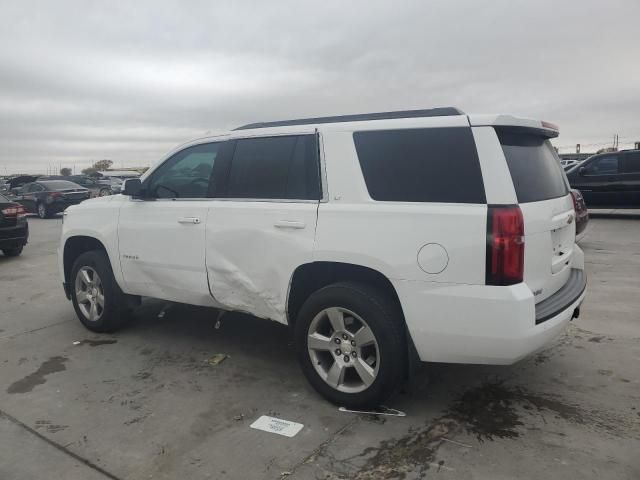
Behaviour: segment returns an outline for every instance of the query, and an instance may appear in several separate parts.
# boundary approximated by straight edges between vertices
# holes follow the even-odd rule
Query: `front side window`
[[[237,140],[230,166],[226,196],[230,198],[267,199],[315,200],[320,199],[319,166],[316,139],[315,134],[294,136],[263,137]]]
[[[216,143],[208,143],[187,148],[175,154],[153,172],[145,187],[148,196],[155,198],[207,198],[211,174],[220,144]]]
[[[596,159],[589,164],[586,168],[585,175],[610,175],[618,173],[618,156],[607,156],[600,158]]]

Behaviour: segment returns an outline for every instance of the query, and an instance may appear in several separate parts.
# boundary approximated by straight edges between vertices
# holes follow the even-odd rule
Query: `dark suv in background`
[[[590,157],[580,164],[568,170],[566,174],[572,188],[580,190],[588,207],[623,208],[640,208],[640,150],[627,150],[623,151],[603,153]]]

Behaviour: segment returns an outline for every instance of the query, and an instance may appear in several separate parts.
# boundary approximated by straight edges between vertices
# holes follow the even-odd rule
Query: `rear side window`
[[[242,139],[237,141],[231,162],[226,196],[230,198],[319,200],[320,196],[319,165],[315,135],[301,135]]]
[[[369,193],[372,199],[379,201],[466,203],[486,203],[485,191],[477,153],[470,127],[445,127],[443,128],[363,131],[354,133],[354,141],[359,161]]]
[[[621,173],[640,173],[640,151],[635,151],[633,152],[628,152],[623,155],[620,169]]]
[[[560,165],[560,161],[549,140],[541,136],[507,130],[496,129],[509,169],[519,203],[536,202],[561,197],[568,194],[568,189],[563,169]]]

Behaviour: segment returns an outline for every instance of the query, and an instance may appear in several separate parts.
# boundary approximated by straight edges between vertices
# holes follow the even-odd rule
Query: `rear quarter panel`
[[[314,261],[334,261],[357,264],[378,270],[390,279],[461,283],[483,284],[485,271],[486,205],[400,202],[378,202],[370,198],[361,171],[353,141],[353,132],[329,132],[323,135],[323,145],[330,202],[320,203],[319,210]],[[446,267],[440,273],[426,273],[418,263],[418,254],[421,248],[430,243],[438,243],[446,252]]]

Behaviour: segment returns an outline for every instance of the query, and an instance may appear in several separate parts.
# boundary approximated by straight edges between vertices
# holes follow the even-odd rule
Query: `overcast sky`
[[[109,158],[118,166],[148,165],[160,159],[168,150],[188,139],[249,122],[297,117],[448,106],[456,106],[467,112],[516,114],[553,121],[561,126],[557,146],[610,143],[614,133],[619,133],[621,144],[640,140],[640,0],[420,1],[231,1],[131,1],[121,2],[0,0],[0,173],[45,171],[50,165],[75,166],[78,171],[98,159]]]

